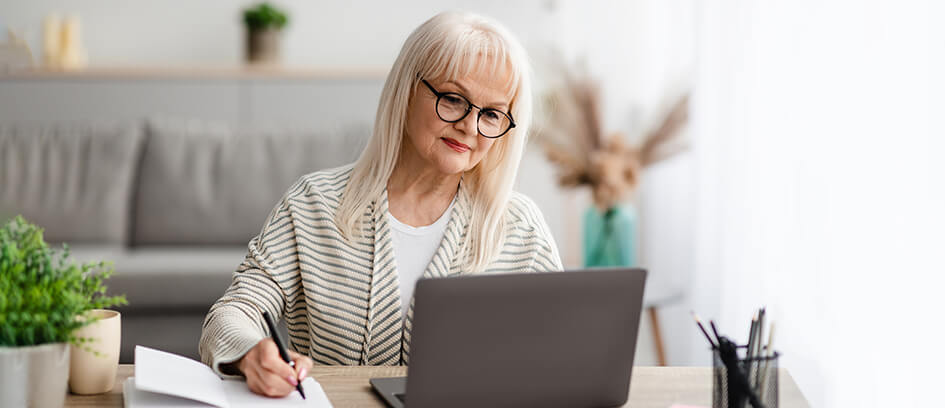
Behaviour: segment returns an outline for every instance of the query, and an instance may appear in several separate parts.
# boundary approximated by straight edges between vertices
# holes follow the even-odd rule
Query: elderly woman
[[[305,175],[288,190],[270,214],[260,234],[249,242],[247,256],[235,273],[232,284],[210,310],[205,320],[199,348],[202,359],[221,375],[244,375],[252,391],[269,396],[286,396],[314,363],[336,365],[397,365],[409,363],[413,287],[418,279],[485,273],[552,271],[563,269],[555,243],[536,204],[512,189],[524,148],[532,111],[529,65],[522,46],[499,24],[475,15],[451,12],[437,15],[421,25],[407,39],[386,80],[377,112],[373,136],[359,159],[352,165]],[[286,319],[295,368],[282,361],[261,317],[263,311]]]

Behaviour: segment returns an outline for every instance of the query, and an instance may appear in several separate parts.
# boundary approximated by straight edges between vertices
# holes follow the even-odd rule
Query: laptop
[[[642,304],[646,272],[642,269],[589,269],[563,272],[483,275],[419,280],[416,285],[413,324],[407,377],[370,379],[373,389],[392,407],[597,407],[620,406],[627,401]]]

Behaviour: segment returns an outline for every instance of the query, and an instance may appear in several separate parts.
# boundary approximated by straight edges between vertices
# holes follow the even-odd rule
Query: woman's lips
[[[441,138],[447,146],[460,153],[467,152],[470,148],[466,145],[461,143],[451,138]]]

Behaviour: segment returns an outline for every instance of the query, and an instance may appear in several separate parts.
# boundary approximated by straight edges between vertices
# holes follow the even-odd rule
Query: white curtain
[[[941,344],[945,344],[945,295],[942,290],[945,271],[945,129],[945,2],[930,1],[718,0],[697,3],[697,81],[692,129],[696,159],[696,209],[693,308],[718,320],[722,330],[745,342],[752,310],[764,304],[777,326],[775,344],[784,354],[780,366],[787,367],[814,407],[871,407],[942,406],[941,384],[945,377]],[[695,363],[707,363],[705,342],[693,329],[691,354]]]

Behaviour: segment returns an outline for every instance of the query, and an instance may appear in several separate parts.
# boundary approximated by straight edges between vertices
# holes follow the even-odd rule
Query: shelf
[[[388,73],[389,67],[325,67],[244,65],[246,66],[203,66],[197,67],[179,66],[157,67],[132,66],[92,67],[74,70],[58,70],[41,68],[9,72],[0,72],[0,80],[47,80],[51,79],[104,80],[126,79],[135,80],[257,80],[383,80]]]

